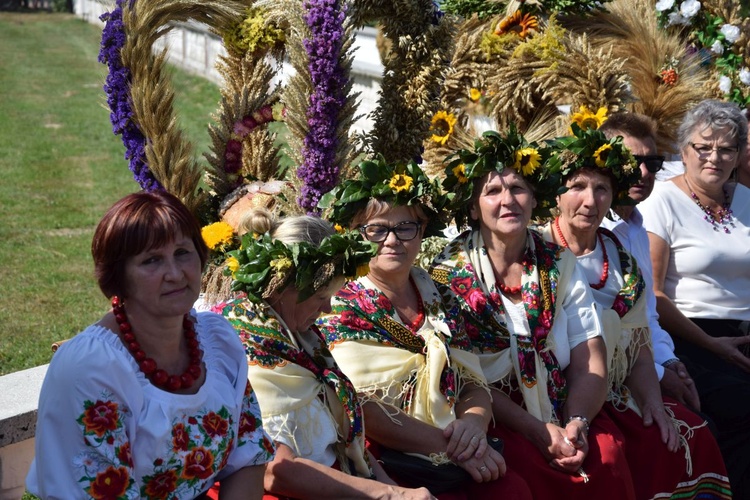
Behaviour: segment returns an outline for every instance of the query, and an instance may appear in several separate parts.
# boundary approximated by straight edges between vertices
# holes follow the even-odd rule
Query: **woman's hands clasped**
[[[468,472],[476,482],[485,482],[494,480],[505,475],[506,471],[505,461],[501,454],[488,445],[486,432],[469,420],[457,419],[447,426],[444,430],[444,435],[449,441],[446,453],[453,462]]]
[[[544,428],[540,430],[540,435],[533,441],[552,467],[573,474],[578,474],[589,451],[588,438],[585,423],[572,419],[565,428],[549,423],[544,423]]]

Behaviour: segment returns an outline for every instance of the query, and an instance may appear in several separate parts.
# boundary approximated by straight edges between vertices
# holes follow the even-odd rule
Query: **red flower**
[[[106,471],[99,473],[91,484],[88,490],[89,495],[95,499],[107,500],[119,498],[125,493],[130,483],[130,477],[126,468],[122,467],[116,469],[110,465]]]
[[[392,309],[392,304],[390,300],[384,295],[379,295],[377,299],[376,300],[376,304],[379,309],[388,311]]]
[[[365,330],[369,330],[373,328],[373,324],[359,317],[357,314],[350,310],[344,310],[341,315],[341,323],[346,326],[353,329]]]
[[[474,289],[464,298],[473,311],[481,312],[485,308],[486,304],[486,298],[481,290]]]
[[[173,439],[173,451],[187,451],[189,442],[189,436],[187,432],[183,423],[179,423],[173,427],[172,433]]]
[[[249,380],[247,381],[244,393],[244,397],[246,398],[250,396],[253,390]]]
[[[256,420],[254,416],[251,412],[247,411],[242,413],[240,417],[239,428],[239,436],[252,433],[256,430],[257,426]]]
[[[270,454],[274,454],[275,450],[273,443],[264,435],[262,442],[262,443],[263,448]]]
[[[204,428],[211,437],[222,437],[226,435],[228,427],[228,424],[226,420],[214,412],[211,412],[203,417],[202,422]]]
[[[468,294],[471,289],[472,283],[472,279],[468,277],[463,278],[454,278],[451,282],[450,286],[451,290],[460,296],[464,297]]]
[[[203,479],[209,478],[213,473],[213,465],[214,457],[210,450],[208,450],[202,447],[199,447],[186,456],[184,467],[182,473],[182,477],[189,480],[194,478]]]
[[[98,437],[102,437],[106,432],[115,430],[117,427],[119,416],[117,404],[109,401],[105,402],[97,400],[96,403],[92,404],[86,408],[82,421],[85,426],[85,433],[95,433]]]
[[[151,478],[145,486],[145,492],[148,498],[161,499],[165,499],[175,490],[177,481],[177,475],[175,471],[171,469],[160,473]]]
[[[188,423],[191,425],[196,425],[198,423],[196,418],[191,416],[191,417],[188,418]]]
[[[367,314],[371,314],[377,311],[376,306],[372,303],[371,299],[363,294],[361,294],[356,298],[356,302],[360,309]]]
[[[132,461],[132,457],[130,443],[126,441],[123,445],[116,449],[116,455],[118,459],[122,464],[132,467],[133,465]]]
[[[617,312],[618,316],[622,318],[628,311],[628,307],[623,300],[621,296],[618,295],[615,299],[614,304],[613,302],[612,309]]]
[[[472,339],[478,339],[480,335],[480,333],[478,329],[474,324],[467,322],[465,326],[466,332],[468,336]]]

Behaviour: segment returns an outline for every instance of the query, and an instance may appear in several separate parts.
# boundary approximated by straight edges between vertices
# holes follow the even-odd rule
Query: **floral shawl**
[[[410,275],[421,297],[425,316],[423,324],[415,334],[405,326],[391,302],[366,276],[346,284],[334,298],[333,313],[318,320],[322,331],[335,359],[350,377],[363,399],[386,403],[398,407],[410,416],[439,428],[444,428],[455,419],[455,404],[460,394],[462,386],[469,382],[486,387],[486,382],[477,356],[470,352],[470,341],[462,327],[445,319],[439,294],[426,271],[414,267]]]
[[[442,295],[449,317],[462,316],[466,322],[466,328],[474,348],[478,352],[485,375],[490,383],[499,383],[505,391],[509,388],[520,390],[525,408],[534,416],[546,422],[559,422],[567,394],[566,382],[556,356],[553,338],[550,333],[553,324],[563,312],[558,303],[558,296],[566,290],[575,266],[575,259],[571,253],[558,246],[545,243],[539,234],[530,230],[528,234],[522,274],[522,298],[531,335],[509,335],[506,313],[480,231],[467,231],[452,241],[436,259],[430,272]]]
[[[627,251],[612,232],[604,228],[597,229],[604,238],[611,240],[617,246],[619,265],[609,269],[621,277],[623,284],[611,307],[605,307],[602,303],[602,320],[604,331],[604,338],[607,348],[608,383],[609,389],[608,400],[622,409],[627,406],[640,413],[624,383],[642,347],[651,345],[650,331],[646,314],[645,283],[635,258]],[[552,227],[549,223],[540,228],[544,239],[552,241]]]
[[[264,302],[257,304],[245,299],[237,299],[222,306],[222,313],[232,324],[239,335],[248,356],[249,374],[261,405],[262,416],[282,415],[308,405],[313,398],[321,398],[326,404],[343,438],[335,451],[342,471],[364,477],[371,477],[372,473],[364,443],[364,432],[361,406],[351,382],[339,369],[328,350],[318,329],[313,327],[303,335],[294,335],[270,306]],[[355,467],[353,472],[350,467],[350,462]]]

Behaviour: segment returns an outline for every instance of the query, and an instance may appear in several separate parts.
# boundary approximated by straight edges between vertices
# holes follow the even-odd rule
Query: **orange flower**
[[[148,481],[145,487],[145,492],[149,498],[160,499],[166,499],[175,490],[177,481],[177,475],[175,471],[170,469],[156,475]]]
[[[110,465],[106,471],[99,473],[89,487],[88,492],[92,498],[99,500],[115,499],[124,495],[131,481],[130,477],[126,468],[122,467],[116,469]]]
[[[214,412],[210,412],[202,418],[202,424],[208,435],[212,437],[222,437],[226,435],[228,428],[228,424],[226,420]]]
[[[119,419],[118,404],[108,401],[104,402],[98,400],[94,403],[88,403],[81,421],[85,427],[85,433],[95,433],[98,437],[102,437],[107,431],[113,431],[117,428]]]
[[[522,14],[520,10],[518,10],[512,15],[507,17],[500,22],[495,31],[495,35],[501,35],[512,32],[517,34],[522,39],[524,39],[531,34],[536,32],[538,29],[538,19],[530,14]]]
[[[213,465],[214,457],[210,450],[208,450],[202,447],[198,447],[185,457],[184,467],[181,476],[189,480],[194,478],[203,479],[209,478],[213,473]]]
[[[189,437],[187,432],[183,423],[179,423],[173,427],[172,434],[173,438],[172,442],[173,446],[173,451],[187,451],[189,443]]]

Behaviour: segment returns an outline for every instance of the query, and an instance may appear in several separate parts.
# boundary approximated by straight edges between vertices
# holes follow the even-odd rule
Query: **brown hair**
[[[108,298],[125,292],[125,263],[127,259],[142,252],[170,243],[180,231],[192,240],[200,258],[202,267],[207,263],[208,250],[201,235],[200,223],[178,198],[166,192],[138,192],[124,197],[113,205],[104,215],[96,228],[92,243],[92,253],[95,269],[95,276],[102,292]]]
[[[375,198],[371,198],[365,207],[354,216],[350,225],[351,230],[359,227],[372,218],[386,213],[394,207],[393,203]],[[420,205],[408,205],[409,212],[414,217],[423,225],[429,220],[424,211]]]
[[[606,120],[599,128],[608,139],[620,135],[626,135],[640,140],[651,139],[655,142],[657,141],[657,125],[655,120],[643,114],[627,112],[619,112],[610,115]]]

